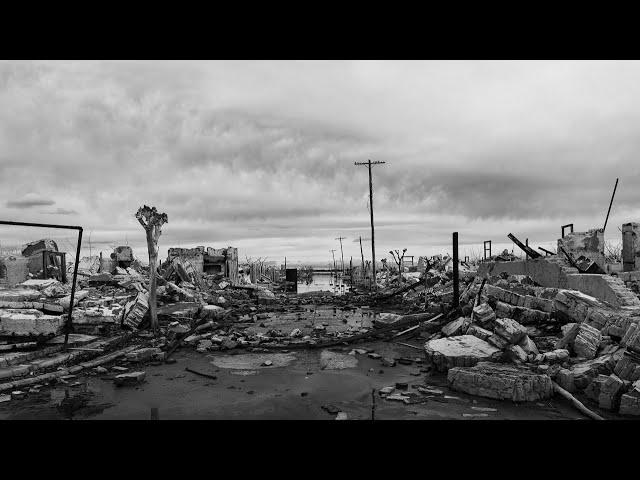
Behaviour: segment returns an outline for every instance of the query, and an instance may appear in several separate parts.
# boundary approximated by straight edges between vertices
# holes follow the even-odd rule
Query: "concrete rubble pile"
[[[635,416],[640,415],[640,308],[636,306],[615,306],[579,291],[540,286],[528,276],[503,274],[489,276],[475,307],[482,280],[479,276],[461,296],[462,316],[449,322],[427,339],[425,349],[427,360],[439,371],[446,372],[449,385],[452,389],[474,395],[517,402],[534,401],[551,397],[554,393],[553,382],[591,406],[606,412]]]

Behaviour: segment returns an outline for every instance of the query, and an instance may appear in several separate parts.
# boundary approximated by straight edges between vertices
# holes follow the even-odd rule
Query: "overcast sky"
[[[140,204],[154,205],[169,216],[160,241],[162,254],[171,246],[238,246],[240,256],[264,256],[277,261],[325,261],[331,258],[330,249],[340,249],[336,236],[343,236],[345,260],[361,258],[357,237],[370,238],[367,168],[354,166],[354,161],[381,160],[388,163],[373,168],[377,258],[385,256],[390,249],[408,248],[407,254],[420,255],[450,251],[451,232],[460,231],[461,254],[481,253],[483,239],[512,248],[506,235],[511,232],[537,246],[554,246],[562,224],[574,223],[576,231],[602,226],[616,177],[621,177],[607,231],[607,239],[619,243],[621,223],[640,220],[640,62],[533,61],[299,61],[94,61],[66,62],[0,62],[0,219],[82,225],[95,250],[108,251],[110,244],[131,244],[139,255],[146,254],[144,232],[133,216]],[[0,226],[0,243],[4,246],[50,235],[61,239],[61,248],[70,250],[75,235]],[[364,241],[365,258],[370,259],[370,243]]]

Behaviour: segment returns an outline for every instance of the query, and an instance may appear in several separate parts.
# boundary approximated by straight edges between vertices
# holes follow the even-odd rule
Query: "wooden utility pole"
[[[341,251],[341,264],[342,274],[344,277],[344,260],[342,244],[342,240],[347,238],[345,237],[337,237],[339,238],[335,238],[340,241]]]
[[[371,233],[372,255],[372,263],[373,285],[375,290],[377,286],[376,279],[375,250],[375,238],[374,231],[373,208],[372,179],[371,166],[387,163],[383,161],[375,161],[373,163],[370,159],[366,162],[354,162],[355,165],[365,165],[368,167],[369,177],[369,186],[370,208]]]

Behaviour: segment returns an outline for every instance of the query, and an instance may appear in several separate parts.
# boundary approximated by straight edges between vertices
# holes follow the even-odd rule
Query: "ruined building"
[[[29,243],[23,247],[20,255],[7,255],[0,257],[0,285],[13,286],[26,280],[30,277],[41,278],[55,278],[64,283],[67,281],[66,268],[66,252],[59,252],[56,242],[50,239],[43,239]]]
[[[231,247],[217,249],[210,247],[199,246],[191,249],[183,248],[170,248],[168,252],[168,262],[170,262],[175,258],[179,258],[181,261],[190,263],[196,273],[201,274],[219,274],[229,278],[233,284],[237,284],[239,280],[238,273],[238,255],[237,248]]]

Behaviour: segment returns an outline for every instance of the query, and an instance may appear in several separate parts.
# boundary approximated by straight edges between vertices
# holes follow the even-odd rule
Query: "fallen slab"
[[[40,336],[57,335],[61,333],[65,322],[64,316],[58,315],[47,315],[38,310],[33,309],[17,310],[8,309],[0,311],[0,335],[9,336]]]
[[[129,372],[118,375],[114,377],[114,382],[116,386],[122,386],[135,385],[144,381],[146,376],[146,372],[142,371],[135,372]]]
[[[436,367],[440,371],[446,371],[451,368],[456,367],[466,367],[473,366],[482,361],[495,361],[499,359],[502,354],[500,350],[494,347],[485,341],[472,335],[461,335],[461,336],[445,338],[428,341],[425,345],[425,352],[427,357]]]
[[[449,386],[455,390],[474,395],[501,400],[511,400],[515,402],[536,401],[551,398],[554,390],[551,378],[547,375],[534,373],[527,369],[509,365],[481,362],[472,367],[457,367],[449,370],[448,377]]]

